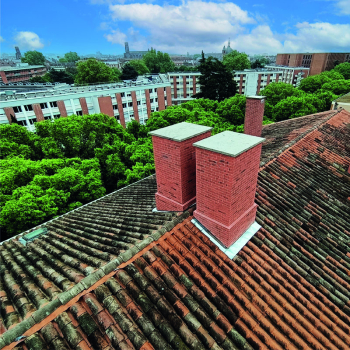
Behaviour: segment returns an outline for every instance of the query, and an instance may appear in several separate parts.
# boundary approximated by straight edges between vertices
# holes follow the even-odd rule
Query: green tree
[[[201,87],[201,91],[193,96],[196,98],[208,98],[212,100],[222,101],[225,99],[235,95],[237,92],[237,85],[233,78],[232,72],[227,69],[217,58],[210,57],[206,60],[202,51],[202,58],[200,61],[199,72],[200,70],[201,74],[198,80]]]
[[[148,68],[144,62],[143,60],[132,60],[128,62],[129,65],[134,68],[138,75],[142,75],[146,74],[150,72]]]
[[[57,82],[62,83],[73,84],[74,82],[74,78],[72,74],[66,72],[66,71],[52,69],[49,71],[49,75],[52,82]]]
[[[76,52],[69,52],[65,54],[64,57],[59,59],[60,62],[65,63],[72,62],[76,62],[81,59],[80,58]]]
[[[343,77],[348,80],[350,79],[350,62],[344,62],[346,63],[341,63],[334,68],[333,70],[341,74],[342,74]]]
[[[220,116],[227,120],[231,124],[238,125],[244,124],[245,112],[246,100],[246,96],[238,94],[234,96],[223,101],[219,103],[216,111],[218,114]]]
[[[251,68],[250,60],[249,59],[247,54],[238,52],[237,50],[233,50],[232,52],[224,56],[223,63],[230,71],[237,70],[242,70]]]
[[[133,80],[137,78],[138,77],[138,73],[133,66],[127,63],[126,63],[123,68],[121,77],[119,78],[122,80]]]
[[[104,63],[91,58],[85,61],[78,62],[77,67],[77,74],[74,81],[75,84],[89,84],[106,83],[119,81],[119,78],[116,72],[113,68],[109,67]]]
[[[31,78],[30,81],[32,83],[45,83],[52,82],[52,81],[51,77],[49,73],[46,73],[42,76],[36,76]]]
[[[336,95],[343,95],[349,92],[350,92],[350,80],[346,80],[342,79],[343,80],[334,80],[330,82],[323,84],[321,88],[322,91],[329,91]]]
[[[260,91],[259,95],[266,97],[265,108],[265,116],[271,119],[272,117],[272,111],[274,107],[281,101],[291,96],[295,96],[296,97],[304,95],[304,92],[299,90],[295,88],[291,85],[286,83],[280,82],[275,83],[271,83],[262,90]]]
[[[44,65],[45,63],[45,59],[44,55],[40,52],[33,50],[35,51],[29,51],[25,52],[23,57],[21,58],[21,62],[26,63],[27,63],[30,65]]]
[[[321,89],[324,84],[330,82],[334,80],[341,80],[345,78],[338,72],[334,70],[331,71],[326,71],[321,73],[321,74],[310,76],[306,78],[301,80],[299,87],[298,86],[299,89],[309,93],[313,93]]]
[[[291,119],[302,116],[316,113],[318,109],[314,106],[321,103],[317,98],[310,95],[306,95],[298,97],[296,96],[291,96],[284,99],[279,102],[273,107],[272,114],[272,120],[276,122],[284,120]]]
[[[258,58],[251,64],[251,68],[253,69],[258,68],[262,68],[267,64],[269,64],[269,60],[264,57],[260,57],[262,58]]]
[[[151,50],[145,54],[142,59],[145,64],[148,68],[151,73],[165,73],[170,72],[175,70],[175,65],[168,54],[160,52],[161,51],[155,52],[157,51],[153,49]]]

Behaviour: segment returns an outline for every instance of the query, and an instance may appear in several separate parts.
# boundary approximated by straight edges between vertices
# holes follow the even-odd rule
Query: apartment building
[[[264,69],[255,69],[240,71],[236,71],[234,74],[234,79],[237,84],[239,94],[250,95],[256,95],[271,82],[278,82],[282,78],[283,72],[278,68],[273,71]],[[192,96],[193,95],[200,91],[200,85],[198,81],[201,72],[173,72],[171,73],[167,73],[167,78],[170,82],[171,86],[171,95],[174,106],[193,99]]]
[[[33,77],[38,76],[43,76],[47,71],[46,67],[41,65],[26,65],[20,64],[19,66],[13,67],[0,67],[0,81],[6,84],[10,83],[28,81]]]
[[[309,75],[314,75],[319,74],[324,71],[333,69],[336,64],[347,62],[350,62],[350,52],[346,53],[305,53],[277,54],[276,65],[280,65],[292,67],[303,67],[310,68]]]
[[[269,71],[275,71],[277,70],[282,71],[282,77],[279,81],[285,82],[285,83],[293,85],[295,87],[299,86],[301,80],[309,76],[310,70],[310,68],[302,67],[293,67],[283,66],[271,65],[267,65],[263,68]]]
[[[7,91],[0,95],[1,106],[0,111],[0,124],[11,123],[13,115],[21,125],[26,126],[29,131],[35,131],[34,122],[39,122],[44,120],[55,119],[73,114],[77,115],[103,113],[115,118],[121,124],[125,127],[127,123],[133,120],[138,120],[142,125],[146,122],[152,112],[164,109],[172,104],[170,83],[157,78],[152,80],[146,79],[135,82],[131,81],[111,84],[106,84],[80,87],[54,88],[50,90],[26,92],[14,92],[11,94]]]
[[[200,84],[198,83],[198,79],[201,74],[200,72],[172,72],[166,74],[166,77],[170,83],[171,89],[171,97],[174,105],[180,104],[193,99],[192,96],[193,95],[200,91]]]

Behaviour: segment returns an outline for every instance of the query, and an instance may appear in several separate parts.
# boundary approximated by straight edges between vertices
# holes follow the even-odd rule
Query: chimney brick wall
[[[183,211],[196,202],[196,173],[195,150],[192,144],[205,138],[210,137],[212,128],[186,123],[180,123],[175,125],[152,132],[153,144],[157,183],[156,204],[157,210],[172,211]],[[183,140],[176,140],[162,137],[157,133],[165,129],[171,130],[175,130],[179,124],[189,124],[186,126],[189,130],[193,129],[193,137],[191,134]]]
[[[241,154],[235,155],[223,154],[216,150],[204,149],[198,145],[201,143],[195,144],[196,150],[196,209],[193,216],[212,233],[224,246],[229,247],[248,229],[255,220],[257,206],[254,202],[258,175],[262,144],[260,143],[265,139],[253,137],[247,141],[252,145],[246,148],[244,146]],[[220,141],[220,135],[224,133],[230,137],[239,137],[236,143],[244,143],[250,136],[244,135],[242,142],[241,134],[229,132],[225,132],[204,140],[209,142],[215,138]]]
[[[261,137],[264,110],[265,104],[265,96],[252,96],[246,98],[246,107],[244,127],[244,133],[248,135]]]

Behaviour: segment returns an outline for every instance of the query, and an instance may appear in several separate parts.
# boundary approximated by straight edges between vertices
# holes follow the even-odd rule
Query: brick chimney
[[[244,124],[244,133],[248,135],[256,136],[260,137],[262,130],[262,124],[264,112],[265,102],[265,96],[247,96],[246,101],[245,123]]]
[[[156,204],[157,210],[166,211],[183,211],[196,202],[196,173],[195,150],[193,143],[201,140],[210,137],[212,128],[200,125],[183,122],[167,127],[150,132],[152,136],[156,173],[157,183]]]
[[[233,132],[226,131],[195,143],[196,153],[196,166],[197,174],[196,184],[197,188],[196,199],[196,209],[193,216],[206,228],[226,247],[231,246],[255,221],[256,212],[255,195],[263,138]]]

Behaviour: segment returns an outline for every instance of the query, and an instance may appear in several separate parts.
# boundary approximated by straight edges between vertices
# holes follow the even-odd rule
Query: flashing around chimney
[[[264,111],[265,103],[265,96],[248,96],[246,99],[246,107],[244,127],[244,133],[248,135],[256,136],[260,137],[261,136]]]
[[[194,217],[205,227],[210,231],[212,235],[226,247],[230,247],[255,221],[257,205],[254,203],[262,143],[265,139],[258,137],[226,131],[195,143],[196,151],[196,167],[197,171],[196,188],[196,204],[197,208],[194,212]]]
[[[196,202],[196,173],[195,150],[193,143],[204,139],[210,137],[212,128],[200,125],[183,122],[167,127],[150,132],[152,136],[155,162],[157,185],[156,202],[156,207],[158,211],[184,211]]]

